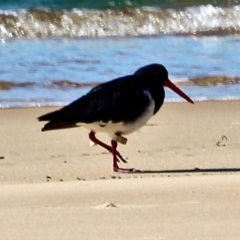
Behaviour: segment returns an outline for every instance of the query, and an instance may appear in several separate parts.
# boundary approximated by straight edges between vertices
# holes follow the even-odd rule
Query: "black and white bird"
[[[147,121],[159,111],[164,101],[165,95],[164,86],[168,87],[190,103],[194,103],[191,99],[172,83],[168,78],[168,71],[163,65],[157,64],[150,64],[139,69],[133,74],[115,79],[92,88],[88,93],[75,101],[57,111],[51,112],[39,117],[38,121],[48,121],[42,129],[42,131],[56,130],[61,129],[80,127],[84,127],[90,130],[89,137],[91,141],[109,151],[113,156],[113,171],[118,172],[129,173],[134,171],[134,169],[126,169],[118,167],[118,161],[127,162],[117,150],[117,142],[123,142],[127,139],[123,136],[131,133],[139,129],[146,124]],[[95,137],[95,132],[103,132],[109,134],[111,138],[111,145],[107,145]]]

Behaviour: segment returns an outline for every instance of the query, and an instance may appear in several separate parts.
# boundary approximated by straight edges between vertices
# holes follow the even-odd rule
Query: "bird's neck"
[[[165,96],[165,92],[163,87],[162,86],[157,88],[155,87],[151,87],[149,90],[150,93],[153,99],[155,104],[154,113],[155,115],[158,112],[162,105],[164,101]]]

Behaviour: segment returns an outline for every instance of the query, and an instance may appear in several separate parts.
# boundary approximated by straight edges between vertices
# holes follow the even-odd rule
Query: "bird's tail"
[[[51,112],[46,114],[39,117],[38,118],[39,121],[48,121],[41,130],[43,131],[58,130],[70,128],[74,128],[79,127],[74,123],[65,118],[64,114],[62,114],[62,111],[56,110],[58,111]]]
[[[80,127],[75,124],[67,122],[59,122],[59,121],[57,122],[51,121],[46,124],[45,125],[41,130],[43,131],[58,130],[70,128],[73,128]]]

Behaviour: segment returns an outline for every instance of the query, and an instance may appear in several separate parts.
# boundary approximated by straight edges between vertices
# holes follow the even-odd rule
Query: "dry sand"
[[[240,239],[240,101],[227,101],[225,102],[197,102],[194,106],[187,103],[167,103],[155,117],[140,132],[128,136],[128,145],[119,147],[119,151],[130,160],[128,164],[121,163],[121,167],[135,167],[143,172],[132,174],[117,174],[112,172],[112,156],[99,147],[89,147],[88,131],[83,128],[42,133],[40,130],[43,124],[36,121],[36,117],[54,109],[52,108],[8,109],[0,109],[0,220],[0,239],[101,239],[145,239]],[[99,138],[109,142],[108,136],[99,134]],[[222,140],[222,135],[228,138]]]

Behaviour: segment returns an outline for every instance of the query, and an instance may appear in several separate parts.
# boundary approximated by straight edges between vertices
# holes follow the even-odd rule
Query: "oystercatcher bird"
[[[125,144],[127,139],[122,136],[133,132],[144,126],[149,119],[158,112],[162,105],[165,97],[164,86],[168,87],[178,94],[188,102],[194,103],[191,99],[171,82],[168,78],[168,71],[163,65],[157,64],[151,64],[138,69],[134,74],[115,79],[92,88],[88,93],[75,101],[57,111],[51,112],[39,117],[38,121],[48,121],[42,129],[42,131],[56,130],[61,129],[80,127],[85,127],[90,130],[89,137],[92,142],[104,148],[112,154],[113,158],[113,171],[118,172],[129,173],[134,171],[134,169],[125,169],[118,166],[119,161],[126,163],[126,161],[117,150],[118,142]],[[109,134],[111,138],[111,145],[107,145],[95,137],[95,132],[104,132]]]

